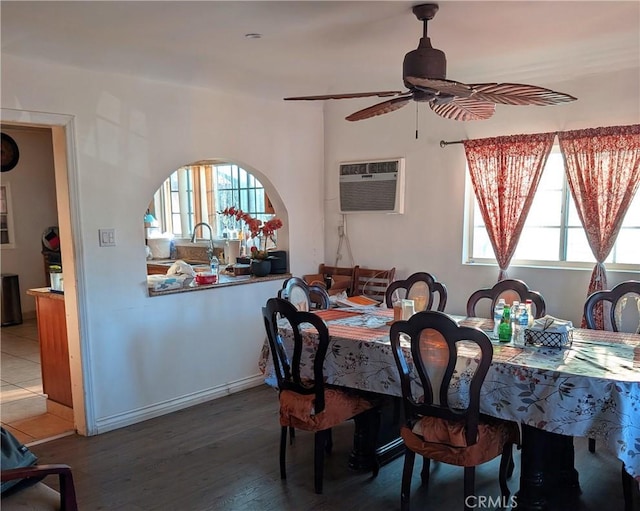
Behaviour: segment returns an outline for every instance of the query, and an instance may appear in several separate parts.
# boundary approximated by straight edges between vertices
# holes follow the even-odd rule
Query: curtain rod
[[[440,147],[443,148],[449,145],[457,144],[461,144],[465,141],[461,140],[453,141],[447,141],[441,140],[440,143]]]
[[[460,144],[462,144],[466,141],[464,140],[449,141],[441,140],[439,144],[441,148],[443,148],[449,145]],[[554,135],[558,135],[563,132],[561,131],[556,131],[552,133],[556,134]],[[475,140],[473,139],[467,139],[470,140]]]

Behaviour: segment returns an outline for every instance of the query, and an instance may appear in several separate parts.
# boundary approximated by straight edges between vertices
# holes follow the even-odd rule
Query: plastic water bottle
[[[504,307],[503,314],[501,321],[499,325],[498,334],[498,338],[500,342],[507,342],[511,341],[512,333],[511,320],[510,315],[510,311],[509,307]]]
[[[518,322],[518,315],[520,303],[518,300],[514,300],[510,308],[510,314],[512,330],[515,331],[515,327]]]
[[[516,344],[519,346],[524,346],[525,342],[525,329],[528,328],[529,322],[529,315],[527,309],[525,305],[520,305],[520,313],[518,317],[519,324],[517,342]]]
[[[528,327],[531,327],[533,323],[534,319],[533,315],[532,310],[533,303],[531,299],[527,299],[525,302],[526,309],[528,316]]]
[[[218,282],[219,274],[219,262],[218,258],[214,255],[212,255],[210,260],[210,264],[211,272],[215,277],[215,282]]]
[[[502,319],[503,313],[505,306],[505,299],[501,297],[494,307],[494,313],[493,317],[494,321],[493,333],[493,337],[497,338],[499,333],[499,325]]]

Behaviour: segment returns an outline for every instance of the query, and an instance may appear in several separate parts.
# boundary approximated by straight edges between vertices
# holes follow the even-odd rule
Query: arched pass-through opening
[[[147,263],[148,274],[165,273],[162,265],[181,260],[193,265],[196,272],[201,265],[207,263],[212,253],[220,259],[225,269],[237,264],[247,264],[251,248],[277,250],[280,257],[289,247],[288,214],[279,193],[264,173],[247,165],[226,159],[216,158],[195,161],[172,171],[156,191],[144,210]],[[259,220],[263,225],[280,219],[281,226],[273,235],[255,237],[249,222],[223,213],[230,208],[243,211],[252,220]],[[157,291],[157,277],[147,277],[150,290]],[[287,257],[284,256],[284,268],[280,265],[275,273],[283,273],[288,270]],[[184,290],[192,289],[194,283],[172,284]]]

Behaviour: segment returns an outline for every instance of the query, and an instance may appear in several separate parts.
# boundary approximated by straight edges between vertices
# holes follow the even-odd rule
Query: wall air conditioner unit
[[[340,213],[393,213],[400,214],[404,212],[404,157],[386,160],[347,162],[340,163],[339,187],[340,199]]]

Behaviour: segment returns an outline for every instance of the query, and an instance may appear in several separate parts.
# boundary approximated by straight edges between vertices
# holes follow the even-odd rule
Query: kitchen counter
[[[52,292],[49,287],[39,288],[28,289],[25,294],[37,297],[44,297],[55,300],[59,300],[64,301],[64,294],[60,293]]]
[[[51,292],[49,288],[27,289],[26,294],[36,297],[36,310],[40,350],[43,391],[47,396],[47,408],[50,412],[50,406],[59,411],[61,406],[69,410],[72,408],[72,399],[70,369],[66,324],[65,303],[63,294]]]
[[[150,296],[157,296],[180,293],[190,292],[208,289],[230,287],[230,286],[250,284],[275,280],[284,280],[293,276],[289,273],[279,274],[270,274],[264,277],[258,277],[251,275],[234,276],[221,271],[219,278],[219,282],[215,284],[196,284],[195,280],[185,287],[181,288],[156,291],[152,289],[148,290]]]

